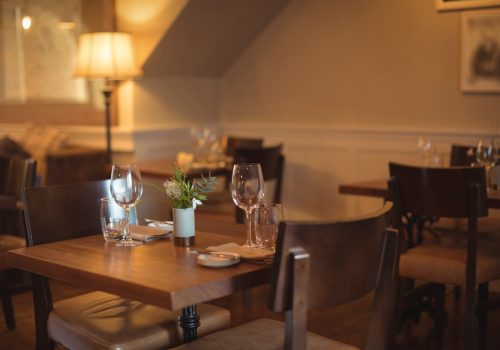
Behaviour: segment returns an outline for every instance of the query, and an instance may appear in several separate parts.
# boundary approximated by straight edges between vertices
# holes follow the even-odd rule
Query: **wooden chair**
[[[237,148],[234,157],[234,163],[258,163],[261,165],[264,181],[269,185],[273,185],[274,187],[271,193],[266,192],[266,196],[265,200],[268,202],[281,203],[282,183],[283,179],[284,163],[285,158],[282,154],[282,145],[280,144],[276,146],[257,148]],[[235,218],[238,223],[244,223],[244,213],[241,209],[237,209]],[[268,197],[269,193],[271,198]]]
[[[375,289],[373,308],[365,349],[386,349],[390,347],[390,330],[393,312],[395,279],[397,274],[397,232],[386,228],[391,203],[387,203],[384,209],[373,215],[355,220],[330,223],[306,222],[285,222],[280,224],[276,256],[274,261],[268,306],[272,311],[285,313],[285,323],[267,319],[261,319],[224,331],[207,336],[181,346],[175,349],[259,349],[354,349],[354,347],[307,332],[307,314],[308,310],[335,306],[353,301]]]
[[[147,225],[145,219],[164,220],[171,220],[172,216],[172,211],[171,200],[167,196],[164,190],[148,183],[143,183],[143,193],[136,207],[137,216],[139,225]]]
[[[451,147],[450,162],[450,166],[470,166],[474,163],[476,163],[475,150],[475,146],[457,145],[452,145]]]
[[[435,216],[447,218],[465,218],[468,222],[468,227],[466,240],[437,236],[400,254],[400,277],[434,283],[438,288],[438,299],[436,319],[437,325],[436,330],[440,333],[443,314],[444,285],[465,286],[465,349],[475,349],[474,332],[474,324],[476,309],[479,317],[480,339],[484,343],[487,323],[488,283],[493,280],[500,279],[500,248],[492,244],[478,245],[476,234],[478,218],[488,216],[485,169],[482,167],[430,168],[409,166],[393,163],[389,163],[391,178],[389,183],[390,199],[394,201],[397,221],[402,225],[401,219],[403,214],[431,217]],[[476,301],[476,287],[479,287]]]
[[[183,342],[182,331],[178,325],[178,317],[180,312],[168,310],[126,299],[110,294],[98,291],[88,293],[53,303],[48,278],[32,273],[35,311],[36,341],[36,349],[49,349],[54,347],[54,341],[70,349],[118,348],[122,349],[156,349],[174,346]],[[109,180],[104,181],[26,189],[23,194],[28,245],[31,246],[94,234],[100,234],[99,205],[101,197],[110,196]],[[229,311],[214,306],[202,304],[198,306],[201,325],[198,329],[198,334],[202,335],[229,327],[230,319]]]
[[[10,267],[7,261],[7,250],[24,247],[27,243],[23,232],[15,232],[23,229],[18,222],[21,216],[21,209],[14,205],[12,208],[5,209],[1,211],[2,230],[7,233],[0,233],[0,294],[5,321],[8,329],[15,329],[16,325],[12,302],[11,295],[26,290],[29,286],[24,284],[13,286],[12,280],[8,275]],[[21,187],[28,186],[33,186],[35,182],[36,162],[32,159],[10,158],[0,158],[0,194],[10,196],[18,200],[21,200]]]
[[[237,148],[261,148],[263,145],[263,138],[249,138],[230,136],[226,136],[223,141],[223,147],[225,148],[225,152],[227,156],[234,157]]]

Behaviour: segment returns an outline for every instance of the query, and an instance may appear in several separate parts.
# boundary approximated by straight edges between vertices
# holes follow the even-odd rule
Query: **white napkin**
[[[156,222],[151,222],[146,226],[158,228],[168,231],[169,233],[173,233],[173,222],[171,221],[158,222],[154,221]]]
[[[171,231],[161,228],[157,227],[153,227],[134,225],[130,225],[130,234],[132,239],[146,242],[153,240],[167,237],[170,235]]]
[[[274,256],[274,252],[270,250],[266,249],[245,247],[246,246],[241,246],[236,243],[227,243],[217,246],[213,246],[205,248],[209,251],[213,251],[230,252],[239,254],[244,261],[260,263],[266,263],[271,262]]]

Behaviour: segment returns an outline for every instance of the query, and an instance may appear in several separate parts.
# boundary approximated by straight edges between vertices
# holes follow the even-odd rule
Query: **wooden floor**
[[[353,304],[318,312],[311,313],[309,319],[309,329],[318,334],[358,346],[362,346],[364,341],[364,333],[369,317],[370,295]],[[462,344],[461,325],[463,310],[463,304],[455,302],[453,297],[450,293],[446,299],[447,312],[449,314],[442,345],[433,341],[431,333],[432,322],[425,314],[419,325],[414,325],[409,322],[398,335],[397,342],[397,349],[410,349],[414,350],[427,349],[460,349]],[[7,330],[2,316],[0,320],[0,349],[5,350],[14,349],[18,350],[34,349],[34,324],[31,292],[27,291],[14,296],[14,303],[17,325],[17,329],[13,331]],[[260,287],[252,290],[248,293],[239,293],[232,296],[215,301],[217,305],[223,306],[231,310],[234,326],[262,316],[280,319],[278,315],[273,314],[265,309],[267,291],[267,287]],[[488,349],[500,349],[500,310],[490,313],[488,340]],[[82,293],[82,289],[56,282],[52,284],[54,301]]]

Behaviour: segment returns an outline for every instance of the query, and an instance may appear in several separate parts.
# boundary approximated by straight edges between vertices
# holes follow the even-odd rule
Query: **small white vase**
[[[189,246],[194,245],[195,239],[195,228],[194,209],[192,208],[178,209],[180,208],[173,208],[173,215],[174,237],[174,244],[177,246]]]

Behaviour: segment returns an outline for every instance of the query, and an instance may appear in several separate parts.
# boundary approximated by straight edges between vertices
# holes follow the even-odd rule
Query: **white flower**
[[[195,210],[197,206],[202,205],[202,201],[195,198],[193,198],[192,203],[193,210],[194,208]]]
[[[175,181],[171,181],[167,180],[164,184],[167,196],[174,199],[179,198],[181,194],[181,191],[178,185]]]

